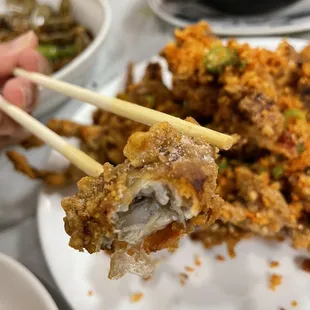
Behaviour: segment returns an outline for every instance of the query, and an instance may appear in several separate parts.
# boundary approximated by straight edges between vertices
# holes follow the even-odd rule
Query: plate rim
[[[36,219],[38,230],[39,240],[45,261],[48,268],[60,292],[70,305],[74,308],[74,305],[70,298],[66,295],[62,289],[62,284],[57,276],[57,272],[53,272],[57,269],[53,264],[53,260],[49,258],[47,248],[47,244],[44,239],[43,234],[44,226],[41,222],[42,216],[44,216],[45,211],[43,206],[43,202],[47,197],[45,190],[49,190],[49,187],[43,184],[42,184],[39,191],[37,203],[37,215]],[[264,36],[251,38],[243,37],[237,40],[241,42],[246,41],[250,44],[254,44],[254,46],[256,41],[260,46],[263,40],[270,43],[274,42],[275,46],[276,45],[285,38],[279,36],[265,37]],[[114,87],[114,85],[119,83],[124,80],[125,76],[124,72],[118,74],[107,83],[102,86],[97,92],[104,92],[106,89]],[[308,40],[297,38],[288,38],[287,41],[292,44],[296,48],[308,44]],[[74,121],[83,111],[88,111],[93,109],[94,107],[89,104],[85,103],[71,116]],[[147,59],[137,63],[135,67],[137,71],[142,67],[144,68],[149,61],[157,61],[162,58],[156,55]],[[50,150],[47,156],[47,162],[49,161],[53,152],[57,152],[53,150]]]
[[[57,307],[55,302],[49,293],[43,285],[36,277],[31,271],[18,261],[6,254],[0,252],[0,264],[3,264],[10,267],[15,270],[15,272],[19,274],[22,279],[35,290],[37,294],[41,296],[46,305],[51,310],[58,310],[58,307]]]
[[[276,35],[280,35],[298,33],[310,30],[310,15],[309,18],[309,22],[301,25],[297,24],[284,26],[276,26],[272,28],[264,26],[260,27],[256,26],[254,27],[238,26],[234,26],[237,28],[226,28],[215,25],[212,25],[212,23],[206,19],[205,21],[209,23],[214,33],[218,35],[225,36],[238,36],[242,37],[252,35],[250,36]],[[154,0],[148,0],[148,4],[157,17],[172,25],[176,27],[184,27],[188,25],[193,23],[188,22],[184,19],[179,18],[172,16],[168,13],[164,11],[158,6],[156,6]]]

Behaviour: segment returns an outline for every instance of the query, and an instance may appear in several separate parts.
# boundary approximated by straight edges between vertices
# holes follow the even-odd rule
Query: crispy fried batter
[[[285,120],[285,112],[291,109],[297,109],[307,114],[302,101],[296,89],[296,84],[303,75],[301,68],[301,57],[287,42],[283,41],[275,52],[251,47],[247,44],[239,44],[236,40],[231,40],[225,45],[210,33],[210,28],[206,23],[202,22],[175,32],[175,42],[169,44],[163,49],[162,54],[168,62],[169,68],[173,74],[173,91],[176,97],[187,101],[192,111],[198,111],[200,117],[204,115],[210,117],[206,120],[214,129],[228,133],[238,133],[250,144],[257,144],[259,148],[263,148],[290,158],[298,156],[297,147],[298,143],[305,143],[309,138],[309,130],[303,130],[302,126],[294,126],[295,117]],[[236,60],[227,64],[222,71],[210,72],[206,63],[208,53],[219,52],[219,48],[235,54]],[[212,59],[218,59],[214,54]],[[286,120],[289,124],[285,127]]]
[[[308,218],[308,221],[302,220],[299,224],[294,227],[296,228],[291,229],[290,232],[293,242],[293,246],[297,249],[305,249],[309,251],[310,251],[310,222]]]
[[[24,140],[20,143],[21,147],[22,147],[27,150],[33,148],[35,148],[40,147],[44,145],[44,142],[40,139],[35,136],[31,135],[33,136],[31,136],[25,140]]]
[[[91,254],[101,249],[109,251],[112,255],[110,278],[119,278],[127,272],[137,273],[146,277],[150,276],[151,269],[132,270],[132,248],[137,261],[141,260],[148,266],[146,254],[166,248],[171,249],[176,248],[180,238],[193,229],[197,222],[197,218],[206,225],[210,225],[217,219],[222,201],[220,197],[215,194],[217,169],[214,159],[216,155],[215,149],[200,140],[183,135],[174,129],[167,123],[162,123],[153,126],[148,132],[137,132],[131,136],[124,150],[124,154],[127,158],[124,163],[114,167],[109,164],[105,164],[103,174],[98,178],[86,177],[78,182],[79,193],[74,196],[63,199],[62,205],[66,213],[65,222],[65,230],[71,237],[69,245],[78,250],[86,249]],[[125,267],[128,262],[129,268]]]
[[[243,167],[239,167],[234,170],[233,175],[236,178],[232,181],[236,183],[236,187],[239,191],[235,193],[230,193],[223,197],[233,201],[225,203],[221,211],[221,219],[225,222],[231,223],[237,226],[260,235],[267,236],[273,236],[281,231],[282,228],[286,226],[290,226],[294,223],[295,218],[290,209],[283,196],[277,189],[273,189],[270,183],[266,182],[263,177],[257,176],[248,169]],[[228,196],[235,194],[234,198]]]
[[[15,169],[26,175],[32,179],[39,179],[47,184],[55,186],[63,186],[71,183],[76,180],[80,179],[75,177],[79,174],[76,172],[77,169],[71,166],[64,172],[58,173],[53,171],[41,170],[32,167],[23,155],[15,151],[10,151],[6,153],[8,157],[14,165]],[[82,176],[80,172],[80,177]]]
[[[233,225],[229,224],[225,224],[221,221],[216,221],[214,224],[209,226],[203,225],[196,229],[191,235],[192,240],[197,241],[201,241],[206,249],[211,248],[216,245],[219,245],[223,243],[226,243],[229,256],[232,258],[236,257],[235,247],[239,241],[246,238],[250,238],[253,234],[247,231],[241,229]]]
[[[228,157],[220,163],[220,170],[225,170],[220,173],[218,191],[226,201],[221,213],[221,219],[229,225],[233,224],[245,230],[264,236],[274,236],[287,230],[291,231],[295,247],[309,248],[309,222],[306,218],[309,207],[308,179],[307,170],[310,166],[309,113],[307,109],[310,101],[310,51],[309,46],[299,53],[285,41],[281,42],[275,52],[260,48],[254,48],[246,44],[240,44],[235,40],[230,40],[225,44],[211,34],[209,26],[202,22],[175,32],[175,41],[167,45],[162,52],[173,75],[173,92],[176,97],[187,101],[191,111],[199,113],[198,119],[212,128],[225,133],[238,133],[241,137],[232,150],[223,155]],[[198,233],[204,243],[203,233]],[[210,59],[215,62],[210,65]],[[216,68],[215,64],[223,66]],[[210,233],[206,232],[208,239]],[[212,92],[211,97],[207,92]],[[229,62],[227,56],[231,57]]]

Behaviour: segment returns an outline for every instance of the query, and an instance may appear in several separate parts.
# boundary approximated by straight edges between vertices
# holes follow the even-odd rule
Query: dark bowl
[[[200,0],[199,2],[206,4],[208,6],[224,13],[239,15],[250,15],[266,13],[271,12],[278,9],[283,8],[301,0],[259,0],[255,1],[245,0]]]

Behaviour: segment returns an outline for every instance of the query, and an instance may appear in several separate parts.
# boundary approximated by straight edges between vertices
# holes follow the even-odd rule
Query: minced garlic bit
[[[88,291],[88,296],[93,296],[93,291],[91,290]]]

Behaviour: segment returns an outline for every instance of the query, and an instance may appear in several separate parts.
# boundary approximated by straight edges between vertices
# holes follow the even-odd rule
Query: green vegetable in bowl
[[[33,10],[36,5],[36,0],[6,0],[6,5],[8,9],[12,12],[17,13],[24,15],[30,15],[32,10]]]
[[[240,60],[235,50],[231,49],[231,48],[219,45],[216,45],[208,51],[204,58],[204,64],[208,72],[214,74],[219,74],[223,71],[226,66],[233,65],[240,63]]]
[[[73,44],[74,45],[70,45],[62,47],[55,45],[40,45],[38,48],[39,52],[43,55],[49,60],[54,60],[64,58],[74,57],[78,52],[76,46]]]
[[[59,11],[61,17],[62,16],[71,16],[72,14],[72,9],[70,0],[62,0]]]
[[[0,43],[6,42],[13,39],[30,30],[34,31],[38,37],[39,43],[39,50],[49,61],[53,72],[59,70],[85,50],[91,43],[93,39],[91,32],[74,17],[72,9],[72,0],[61,0],[57,9],[43,1],[35,0],[4,0],[5,8],[5,14],[0,15]]]

